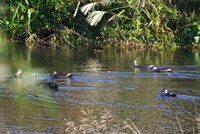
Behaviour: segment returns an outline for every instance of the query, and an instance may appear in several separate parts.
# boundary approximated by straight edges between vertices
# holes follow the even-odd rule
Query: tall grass
[[[92,109],[83,109],[83,107],[80,111],[80,114],[79,119],[78,117],[76,121],[71,121],[70,119],[66,120],[65,124],[66,126],[65,133],[70,133],[74,134],[79,133],[111,133],[115,134],[118,133],[127,133],[140,134],[148,132],[147,127],[144,119],[143,121],[143,123],[139,122],[136,118],[137,123],[132,120],[127,118],[123,120],[120,120],[115,113],[110,111],[112,110],[105,108],[102,112],[98,112]],[[162,116],[162,118],[156,119],[158,124],[155,129],[155,124],[150,124],[150,126],[148,126],[148,129],[152,129],[152,133],[154,130],[160,133],[172,133],[177,132],[182,134],[190,132],[196,134],[200,129],[200,119],[197,112],[196,115],[189,115],[190,118],[188,118],[188,115],[182,115],[181,116],[180,111],[177,111],[177,107],[173,106],[169,101],[162,102],[162,106],[163,104],[165,108],[162,112],[164,113],[162,115],[168,114],[166,116]],[[187,123],[189,121],[190,121],[190,125],[188,128]],[[143,115],[147,122],[149,121],[145,117],[146,115]],[[194,106],[194,111],[196,108],[196,106]],[[171,118],[173,122],[170,122]],[[168,124],[168,123],[172,123],[173,124]]]
[[[107,134],[122,133],[126,133],[141,134],[140,130],[138,128],[132,121],[128,120],[124,121],[120,123],[115,121],[115,116],[107,109],[105,109],[103,113],[100,113],[100,116],[95,115],[94,111],[90,109],[86,109],[88,110],[81,110],[81,114],[83,115],[81,118],[79,123],[77,123],[70,121],[66,121],[66,127],[65,132],[68,133],[74,134],[77,133],[103,133]]]

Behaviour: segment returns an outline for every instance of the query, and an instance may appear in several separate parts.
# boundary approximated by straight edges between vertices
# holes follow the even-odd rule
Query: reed
[[[82,116],[79,123],[76,123],[72,121],[68,121],[66,122],[66,126],[65,133],[73,133],[71,134],[80,133],[103,133],[108,134],[113,133],[126,133],[141,134],[140,130],[138,128],[132,121],[128,120],[126,120],[120,123],[115,121],[115,117],[116,118],[108,109],[105,109],[103,113],[100,113],[100,116],[96,115],[93,110],[89,109],[85,109],[87,110],[81,110]]]

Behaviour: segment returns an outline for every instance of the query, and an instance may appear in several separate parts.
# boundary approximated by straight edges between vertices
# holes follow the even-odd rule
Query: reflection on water
[[[84,69],[83,67],[83,71],[88,72],[97,72],[102,70],[102,67],[100,63],[96,58],[96,60],[92,59],[88,59],[86,63],[85,64],[84,66],[83,64]]]
[[[136,132],[147,133],[197,133],[198,129],[197,125],[198,123],[200,107],[200,68],[198,60],[199,56],[199,52],[191,52],[184,50],[178,50],[174,51],[168,50],[163,52],[149,51],[119,52],[116,50],[106,50],[100,53],[96,53],[91,50],[73,50],[67,51],[35,50],[27,52],[27,50],[14,47],[8,51],[8,57],[9,61],[4,60],[0,66],[7,65],[8,71],[2,68],[0,76],[0,133],[10,132],[11,133],[63,133],[72,132],[111,133],[132,133]],[[53,70],[67,72],[71,72],[75,75],[73,79],[57,79],[53,81],[59,85],[59,89],[57,92],[49,89],[42,84],[42,80],[51,79],[49,75]],[[139,63],[151,63],[161,67],[168,67],[174,70],[172,73],[155,73],[151,72],[147,69],[133,69],[131,59],[136,58]],[[165,87],[178,94],[176,98],[170,97],[162,97],[159,90]],[[23,69],[24,74],[21,79],[11,79],[10,76],[19,68]],[[33,73],[39,73],[34,77],[29,76]],[[105,124],[109,125],[105,130]]]

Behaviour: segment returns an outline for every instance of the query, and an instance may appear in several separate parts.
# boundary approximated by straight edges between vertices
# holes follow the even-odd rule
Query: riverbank
[[[156,0],[141,2],[139,3],[134,1],[130,2],[124,1],[119,3],[116,1],[107,1],[106,3],[100,2],[79,2],[70,0],[66,2],[62,0],[58,2],[53,0],[53,3],[43,2],[29,2],[21,0],[8,2],[10,1],[5,0],[0,8],[1,12],[0,25],[0,31],[1,37],[5,40],[9,40],[15,42],[21,41],[30,47],[36,46],[45,47],[53,47],[68,48],[77,47],[84,45],[92,47],[102,45],[107,45],[116,46],[120,48],[136,46],[138,48],[149,47],[145,45],[150,43],[150,46],[158,48],[172,47],[176,46],[181,47],[199,48],[200,44],[200,16],[199,14],[200,10],[198,6],[200,2],[196,0],[189,0],[172,2],[170,1],[160,1],[159,4]]]

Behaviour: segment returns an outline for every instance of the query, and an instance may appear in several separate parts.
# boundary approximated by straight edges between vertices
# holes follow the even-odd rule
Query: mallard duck
[[[45,80],[44,83],[44,85],[48,86],[50,88],[56,90],[54,91],[58,91],[58,89],[59,85],[56,83],[52,81]]]
[[[148,64],[144,64],[138,65],[136,60],[133,60],[134,66],[136,68],[148,68],[152,65]]]
[[[59,72],[54,71],[49,75],[52,76],[54,78],[71,78],[69,79],[73,78],[73,74],[69,73]]]
[[[176,94],[172,92],[167,92],[169,91],[165,88],[164,87],[161,91],[163,96],[176,97]]]
[[[151,71],[154,72],[172,72],[172,69],[168,68],[157,68],[156,66],[152,65],[149,66]]]
[[[20,69],[16,70],[18,71],[12,76],[15,78],[21,78],[22,72],[22,70]]]

